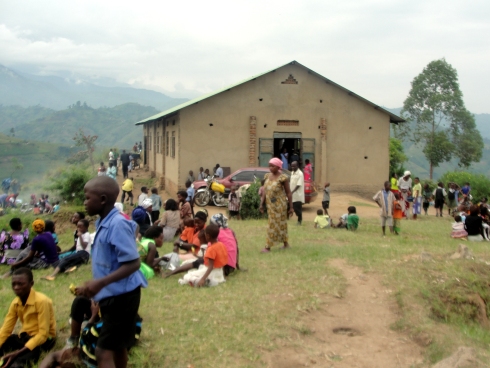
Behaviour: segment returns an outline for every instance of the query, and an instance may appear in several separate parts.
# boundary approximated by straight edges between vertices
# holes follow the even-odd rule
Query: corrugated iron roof
[[[136,123],[136,125],[141,125],[173,114],[189,106],[221,93],[229,90],[240,85],[256,79],[264,75],[275,71],[287,65],[297,65],[303,67],[311,74],[313,74],[322,79],[326,82],[337,87],[346,92],[350,95],[359,99],[367,103],[376,109],[390,115],[390,122],[396,124],[404,122],[406,121],[400,117],[381,107],[345,88],[341,86],[299,63],[297,61],[293,61],[276,68],[251,77],[247,79],[213,92],[201,96],[166,110]]]

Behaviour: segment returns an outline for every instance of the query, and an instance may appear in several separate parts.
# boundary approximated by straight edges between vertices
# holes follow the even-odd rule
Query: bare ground
[[[333,367],[337,368],[358,367],[423,367],[423,350],[405,335],[391,330],[390,325],[396,321],[398,308],[390,290],[383,286],[378,277],[372,274],[364,274],[359,268],[348,265],[344,260],[331,260],[330,265],[341,270],[347,281],[347,289],[342,298],[326,297],[321,308],[304,316],[300,322],[306,326],[302,331],[294,331],[288,339],[277,341],[278,348],[271,352],[263,352],[264,361],[269,368],[308,367]]]

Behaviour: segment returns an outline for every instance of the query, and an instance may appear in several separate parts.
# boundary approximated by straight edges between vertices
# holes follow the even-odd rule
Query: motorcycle
[[[203,207],[213,202],[215,206],[222,207],[229,205],[227,199],[230,192],[224,185],[220,183],[213,177],[209,176],[209,177],[203,180],[207,183],[206,188],[202,188],[198,189],[195,195],[194,199],[194,203],[198,206]]]

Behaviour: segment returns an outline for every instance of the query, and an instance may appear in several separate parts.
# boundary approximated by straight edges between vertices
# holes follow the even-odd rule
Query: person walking
[[[267,205],[268,225],[266,246],[261,253],[269,253],[275,242],[283,242],[284,246],[280,249],[286,249],[290,248],[288,241],[287,218],[294,213],[292,205],[293,202],[288,177],[281,172],[283,162],[277,158],[272,158],[269,162],[269,167],[270,173],[265,175],[264,194],[261,198],[260,211],[262,214],[264,211],[264,203]]]
[[[407,198],[411,195],[412,185],[411,172],[409,171],[405,171],[403,177],[401,177],[398,181],[398,187],[403,201],[402,206],[403,215],[407,220],[410,208],[410,203]]]
[[[291,172],[291,182],[290,186],[292,195],[293,209],[295,213],[298,218],[298,225],[302,225],[302,205],[304,202],[305,197],[304,192],[304,176],[303,172],[299,169],[299,165],[297,161],[291,163],[292,174]]]
[[[123,174],[123,178],[126,179],[128,178],[128,168],[130,164],[131,160],[130,159],[130,155],[125,151],[127,150],[123,150],[121,155],[120,158],[121,163],[122,167]]]

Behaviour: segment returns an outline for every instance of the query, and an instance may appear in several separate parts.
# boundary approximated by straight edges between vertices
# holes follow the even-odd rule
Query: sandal
[[[46,276],[42,278],[49,281],[54,281],[55,279],[55,277],[53,276]]]
[[[263,248],[265,249],[261,250],[261,253],[270,253],[271,252],[270,248]]]

